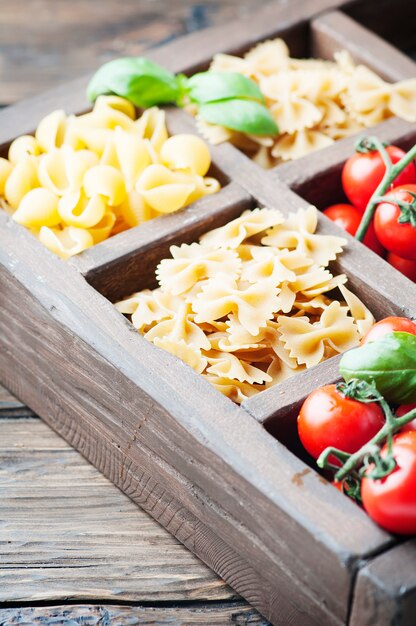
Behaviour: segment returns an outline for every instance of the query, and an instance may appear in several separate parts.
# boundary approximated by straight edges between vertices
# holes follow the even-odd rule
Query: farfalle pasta
[[[145,338],[183,360],[229,398],[238,403],[259,392],[358,344],[374,321],[372,314],[356,295],[346,288],[347,276],[333,275],[327,266],[342,250],[346,243],[344,238],[317,234],[317,211],[313,206],[297,211],[285,219],[279,211],[264,209],[247,211],[226,225],[204,234],[198,242],[171,247],[171,258],[161,259],[156,271],[159,288],[152,290],[146,289],[116,303],[117,310],[130,317],[132,323]],[[331,296],[338,289],[339,301]]]
[[[169,137],[165,121],[165,112],[155,107],[147,110],[137,119],[134,106],[125,99],[115,96],[99,96],[91,112],[78,116],[66,116],[62,110],[52,112],[39,123],[35,136],[23,135],[12,142],[7,159],[0,158],[0,206],[12,215],[15,221],[25,226],[48,248],[63,259],[73,256],[111,236],[161,215],[176,211],[204,196],[219,191],[219,181],[206,175],[211,165],[210,151],[204,141],[193,135],[182,134]]]
[[[346,49],[335,54],[335,62],[316,59],[298,59],[290,57],[288,48],[283,40],[277,39],[259,44],[241,58],[226,54],[216,54],[209,69],[219,72],[238,72],[252,79],[258,84],[266,99],[266,104],[279,128],[279,134],[275,137],[260,137],[246,134],[217,126],[197,118],[197,125],[201,134],[214,144],[229,141],[245,152],[262,167],[269,168],[280,163],[299,158],[343,138],[375,125],[394,115],[411,122],[416,122],[416,78],[405,80],[392,84],[386,82],[364,65],[355,65]]]

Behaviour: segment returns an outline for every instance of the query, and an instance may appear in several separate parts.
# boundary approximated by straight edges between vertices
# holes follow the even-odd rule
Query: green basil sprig
[[[143,57],[127,57],[112,61],[102,66],[93,77],[87,89],[87,96],[92,103],[100,95],[115,94],[131,101],[136,107],[145,108],[157,105],[172,104],[183,107],[187,101],[197,104],[199,116],[205,121],[223,126],[227,128],[255,135],[277,135],[279,130],[270,112],[264,104],[265,100],[261,91],[254,81],[238,73],[202,72],[188,78],[181,74],[175,75],[157,64]]]
[[[416,336],[405,332],[391,332],[356,349],[350,350],[343,355],[340,362],[340,372],[346,381],[356,378],[371,383],[373,380],[379,392],[390,402],[397,404],[408,404],[416,402]]]
[[[181,94],[181,81],[172,73],[155,63],[143,57],[126,57],[111,61],[103,65],[94,75],[87,88],[87,96],[90,101],[95,101],[99,95],[115,94],[124,97],[140,108],[145,108],[160,104],[176,103]]]
[[[260,136],[267,136],[274,135],[278,132],[276,124],[268,109],[257,101],[240,98],[231,99],[207,103],[202,105],[199,110],[199,114],[201,118],[210,123],[219,125],[234,130]]]
[[[246,98],[250,100],[256,100],[264,104],[265,98],[258,86],[254,81],[241,74],[234,72],[221,72],[209,71],[196,74],[189,78],[187,83],[190,100],[198,104],[230,99],[235,98]]]

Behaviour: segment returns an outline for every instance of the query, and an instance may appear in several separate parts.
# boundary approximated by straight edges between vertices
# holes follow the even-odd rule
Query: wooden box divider
[[[387,81],[397,81],[415,77],[415,63],[409,57],[387,42],[345,14],[339,11],[331,11],[313,19],[310,26],[311,32],[311,49],[312,55],[318,58],[333,58],[334,52],[341,49],[347,49],[357,64],[363,64],[368,66],[382,78]]]
[[[203,233],[238,216],[243,210],[262,205],[288,214],[313,202],[321,208],[338,198],[341,166],[352,150],[356,137],[339,141],[313,155],[265,172],[231,144],[212,147],[213,172],[224,183],[220,193],[200,200],[179,213],[167,215],[108,239],[65,263],[55,257],[30,234],[0,210],[0,380],[115,483],[275,623],[323,626],[383,626],[383,612],[402,626],[410,626],[416,600],[415,540],[408,540],[406,554],[396,538],[378,528],[353,502],[331,487],[315,469],[293,436],[296,412],[305,397],[314,387],[338,380],[338,356],[247,400],[239,408],[181,361],[147,342],[111,303],[140,289],[155,287],[154,268],[172,244],[195,241]],[[220,27],[189,36],[150,51],[147,56],[177,72],[206,68],[215,51],[238,53],[271,36],[284,36],[295,54],[329,56],[343,46],[356,58],[395,80],[411,75],[415,64],[336,8],[359,16],[364,1],[297,0],[286,5],[271,4],[239,22],[239,28]],[[319,213],[319,233],[346,236],[349,247],[330,268],[348,275],[351,288],[378,317],[400,313],[416,319],[416,287],[390,266]],[[86,110],[85,93],[86,77],[0,112],[0,142],[4,151],[15,136],[33,131],[42,116],[59,107],[74,114]],[[416,141],[415,126],[393,118],[366,132],[408,147]],[[194,119],[184,111],[168,110],[168,125],[171,132],[196,132]],[[389,578],[389,563],[398,571]]]
[[[94,287],[113,302],[143,288],[153,288],[155,284],[155,269],[160,260],[169,255],[169,246],[184,243],[191,243],[208,230],[218,227],[237,217],[245,210],[253,208],[253,201],[250,195],[235,183],[230,183],[221,189],[218,193],[195,202],[192,206],[180,212],[160,217],[108,239],[70,260],[70,264],[77,268]]]
[[[342,165],[350,155],[354,153],[354,145],[359,137],[375,135],[387,143],[393,143],[404,149],[408,149],[414,145],[416,134],[415,125],[397,118],[392,118],[376,126],[358,134],[338,141],[322,150],[319,159],[311,159],[307,157],[303,157],[294,162],[290,162],[276,166],[271,172],[277,180],[284,183],[312,203],[318,206],[324,206],[346,198],[342,196],[342,191],[340,187]]]

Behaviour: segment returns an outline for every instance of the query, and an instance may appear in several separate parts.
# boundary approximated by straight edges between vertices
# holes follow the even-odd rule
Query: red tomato
[[[387,256],[387,261],[394,267],[413,282],[416,282],[416,261],[414,260],[405,259],[390,252]]]
[[[398,418],[404,415],[410,411],[416,408],[416,403],[412,403],[414,404],[401,405],[397,408],[395,412]],[[402,428],[400,432],[412,431],[416,431],[416,418],[404,426]]]
[[[398,317],[390,316],[376,323],[369,331],[366,336],[362,339],[361,344],[376,340],[386,334],[396,331],[405,332],[416,335],[416,323],[405,317]]]
[[[345,193],[352,204],[359,209],[364,211],[372,195],[381,181],[385,173],[385,165],[378,151],[366,153],[357,153],[348,159],[345,164],[342,173],[342,185]],[[416,183],[416,170],[414,162],[408,165],[394,182],[393,187],[409,183]],[[388,146],[386,149],[390,157],[393,164],[399,161],[406,153],[396,146]]]
[[[345,230],[354,236],[360,224],[362,217],[362,213],[357,209],[351,205],[345,204],[337,204],[329,207],[323,211],[326,216]],[[371,223],[364,239],[364,244],[376,253],[383,257],[384,254],[384,249],[376,237],[373,224]]]
[[[374,226],[377,237],[384,247],[388,250],[406,259],[416,260],[416,227],[409,222],[405,223],[399,223],[398,220],[401,215],[401,209],[393,202],[381,202],[377,207],[374,217]],[[393,189],[384,195],[387,197],[409,203],[413,202],[414,198],[406,189]]]
[[[397,190],[404,190],[411,191],[414,193],[416,193],[416,184],[407,183],[407,184],[398,185],[394,185],[394,189]]]
[[[365,477],[362,481],[361,490],[362,501],[365,509],[372,519],[389,532],[401,534],[416,534],[416,432],[405,432],[395,436],[393,440],[393,454],[398,466],[387,477],[377,480]],[[382,457],[386,455],[388,446],[384,446],[381,452]]]
[[[346,397],[336,390],[336,385],[328,385],[317,389],[311,393],[302,405],[298,418],[298,431],[301,441],[305,448],[316,460],[327,446],[332,446],[349,453],[355,452],[378,432],[384,423],[384,414],[380,407],[375,402],[366,404]]]

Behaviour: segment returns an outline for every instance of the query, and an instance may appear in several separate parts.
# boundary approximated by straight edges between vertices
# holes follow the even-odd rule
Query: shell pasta
[[[14,140],[9,148],[8,159],[0,158],[0,206],[12,215],[14,220],[27,228],[48,248],[63,259],[73,256],[115,234],[158,216],[178,210],[204,196],[219,191],[219,181],[206,175],[212,162],[209,149],[203,140],[193,135],[182,134],[169,137],[165,121],[165,112],[157,108],[147,109],[137,120],[134,106],[125,99],[115,96],[99,96],[91,112],[78,116],[66,116],[63,111],[54,111],[40,122],[34,136],[24,135]]]
[[[170,247],[172,258],[161,259],[156,271],[159,287],[154,290],[143,290],[115,304],[118,310],[129,317],[132,323],[147,340],[177,356],[201,374],[220,391],[237,403],[327,358],[357,345],[374,322],[371,312],[346,286],[346,275],[333,275],[326,266],[341,252],[346,240],[340,237],[315,234],[318,212],[313,206],[292,214],[286,220],[277,210],[259,209],[247,211],[226,225],[204,234],[198,242]],[[338,289],[339,301],[328,296]]]

